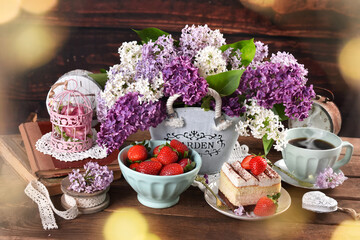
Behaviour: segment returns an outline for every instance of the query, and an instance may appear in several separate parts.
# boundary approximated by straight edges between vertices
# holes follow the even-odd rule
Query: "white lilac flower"
[[[200,76],[206,78],[207,76],[217,74],[226,71],[226,62],[224,58],[223,57],[221,50],[215,47],[211,46],[208,46],[203,49],[198,51],[198,52],[195,57],[195,59],[194,66],[198,68]]]
[[[108,79],[109,79],[106,84],[105,87],[104,91],[100,93],[101,97],[105,102],[107,107],[111,108],[117,100],[120,97],[126,94],[127,89],[126,88],[129,84],[130,81],[131,83],[131,76],[124,71],[120,64],[118,64],[111,67],[110,68],[108,72],[107,70]]]
[[[216,48],[220,48],[221,46],[225,44],[225,40],[223,36],[218,29],[216,30],[211,30],[207,25],[201,26],[196,26],[192,25],[190,28],[187,24],[182,30],[182,33],[180,39],[180,49],[183,56],[187,56],[191,59],[195,56],[198,51],[208,46],[212,46]]]
[[[254,138],[262,139],[266,134],[268,140],[273,139],[275,142],[274,148],[279,151],[280,151],[285,147],[287,142],[285,139],[285,129],[278,117],[272,110],[257,105],[257,102],[254,98],[245,102],[246,110],[244,114],[244,120],[239,122],[236,126],[236,131],[242,136],[249,136],[249,130]],[[248,101],[251,104],[247,104]]]
[[[159,100],[163,95],[163,86],[164,82],[162,73],[160,71],[157,76],[150,82],[149,79],[141,77],[135,80],[134,75],[130,72],[125,70],[122,66],[118,64],[111,67],[108,72],[108,80],[106,84],[105,89],[100,94],[101,98],[104,100],[105,104],[108,108],[111,108],[119,98],[131,92],[136,92],[140,94],[138,99],[140,103],[145,102],[153,101],[154,102]]]
[[[133,42],[125,42],[119,47],[118,52],[120,56],[120,62],[122,67],[128,71],[133,72],[135,75],[135,68],[137,63],[141,60],[142,46],[138,45],[136,41],[131,41]]]
[[[331,167],[327,167],[327,168],[317,176],[315,185],[320,188],[334,188],[342,184],[343,184],[344,181],[348,179],[342,172],[336,173],[335,173]]]
[[[163,95],[163,84],[164,82],[161,71],[155,78],[154,78],[152,83],[150,83],[148,79],[140,78],[138,79],[128,87],[129,92],[137,92],[141,95],[138,96],[138,100],[140,104],[143,102],[147,102],[151,101],[155,102],[159,100]]]

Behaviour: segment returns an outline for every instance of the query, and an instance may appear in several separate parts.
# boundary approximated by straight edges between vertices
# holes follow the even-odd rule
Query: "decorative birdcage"
[[[51,144],[57,152],[82,152],[92,147],[93,141],[93,135],[91,127],[91,124],[93,112],[90,100],[83,94],[77,90],[77,84],[75,84],[76,88],[73,90],[66,89],[69,81],[77,82],[74,80],[71,80],[61,83],[53,85],[50,91],[49,112],[50,116],[50,120],[52,124]],[[61,85],[66,85],[61,92],[55,95],[54,89]]]

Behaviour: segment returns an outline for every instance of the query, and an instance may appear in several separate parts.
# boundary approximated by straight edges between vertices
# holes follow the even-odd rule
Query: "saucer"
[[[314,186],[312,187],[306,187],[301,185],[294,179],[290,177],[284,173],[280,171],[275,168],[273,168],[281,177],[282,181],[283,181],[290,185],[301,188],[315,190],[321,190],[330,189],[328,188],[323,188],[317,187],[314,183]],[[288,172],[290,172],[287,167],[284,160],[282,159],[274,163],[274,165]],[[339,172],[343,172],[340,170],[336,171]]]
[[[257,216],[252,212],[248,215],[245,214],[241,216],[236,215],[234,212],[229,209],[228,210],[224,210],[217,207],[216,203],[216,199],[211,192],[207,189],[205,189],[204,196],[207,203],[215,210],[224,215],[237,219],[251,221],[262,220],[270,218],[278,215],[284,212],[290,207],[291,203],[291,198],[288,192],[283,188],[281,188],[281,195],[278,202],[278,208],[275,214],[270,216],[260,217],[262,216]],[[216,194],[218,193],[218,188],[219,180],[214,180],[216,181],[213,181],[208,184],[212,191]]]

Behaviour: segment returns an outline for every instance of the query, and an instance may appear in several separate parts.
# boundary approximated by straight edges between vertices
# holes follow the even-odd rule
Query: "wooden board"
[[[74,238],[85,239],[104,239],[103,233],[106,223],[113,215],[126,212],[130,209],[136,210],[141,218],[144,218],[147,223],[149,233],[154,234],[162,239],[295,239],[329,239],[340,234],[341,238],[360,239],[360,229],[356,222],[351,221],[349,216],[340,212],[325,214],[319,214],[308,211],[301,208],[301,198],[307,190],[294,187],[283,183],[283,187],[288,191],[292,199],[292,203],[289,209],[282,214],[269,220],[252,222],[239,220],[227,217],[214,210],[206,203],[203,193],[197,188],[191,187],[181,195],[179,203],[173,207],[165,209],[154,209],[143,206],[138,202],[136,193],[123,178],[114,182],[111,186],[109,193],[110,199],[110,206],[103,211],[95,214],[82,215],[73,220],[67,220],[56,218],[59,230],[44,231],[41,226],[37,205],[23,194],[24,184],[8,164],[1,165],[1,161],[8,162],[0,156],[0,166],[4,166],[0,172],[0,194],[1,198],[0,213],[2,217],[0,221],[0,238],[26,238],[43,239],[47,238],[60,239]],[[349,168],[342,169],[347,176],[350,171],[353,175],[341,186],[333,190],[329,189],[324,192],[338,201],[340,207],[350,207],[360,211],[360,196],[358,192],[360,185],[360,172],[352,171],[351,168],[360,169],[360,154],[356,147],[354,155],[349,164]],[[240,141],[249,145],[250,149],[261,149],[258,141],[251,138],[239,138]],[[139,132],[129,138],[133,140],[141,140],[150,137],[148,132]],[[57,208],[61,210],[61,201],[60,196],[56,196],[51,198]],[[271,152],[274,162],[280,157],[279,153]],[[358,139],[344,138],[356,145]],[[4,179],[11,179],[10,186],[6,185]],[[19,139],[19,136],[13,136],[13,139]],[[131,218],[126,218],[126,222],[130,222]],[[8,174],[15,174],[16,177],[12,177]],[[341,226],[345,221],[347,226]]]

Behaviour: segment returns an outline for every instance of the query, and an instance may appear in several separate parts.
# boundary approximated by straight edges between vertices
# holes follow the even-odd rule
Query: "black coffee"
[[[310,138],[296,138],[298,139],[293,139],[289,141],[289,143],[297,147],[309,149],[314,150],[325,150],[335,148],[335,146],[334,145],[330,143],[320,139]]]

